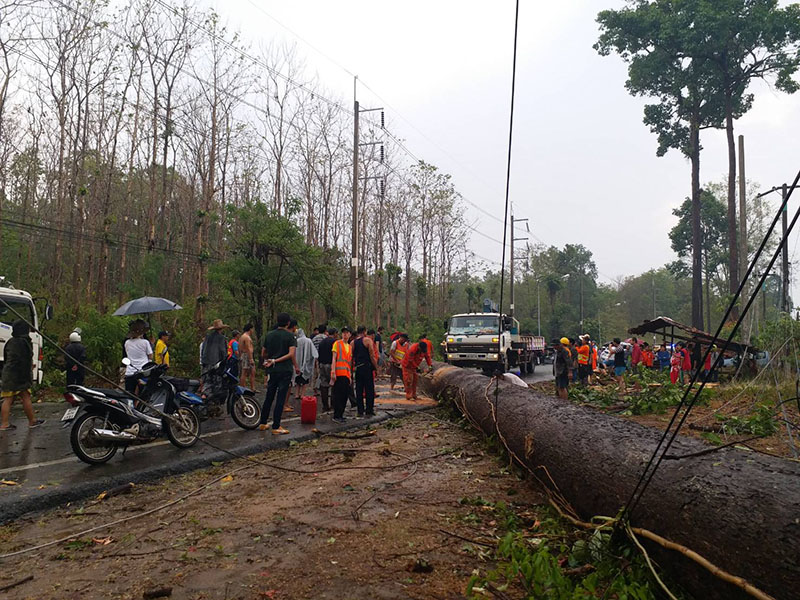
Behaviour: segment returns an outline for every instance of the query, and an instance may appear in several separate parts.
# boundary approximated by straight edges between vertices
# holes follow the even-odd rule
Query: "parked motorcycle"
[[[200,403],[177,393],[173,385],[164,376],[167,366],[148,363],[137,374],[144,383],[139,395],[148,405],[135,406],[136,399],[126,392],[119,390],[70,385],[64,395],[66,401],[72,405],[62,417],[62,421],[72,424],[70,440],[73,451],[84,462],[95,465],[105,463],[113,457],[119,448],[125,449],[130,445],[147,443],[165,435],[178,448],[192,447],[200,437],[200,420],[194,409]],[[122,363],[129,364],[127,357]]]
[[[176,378],[169,378],[180,394],[195,401],[199,399],[202,403],[198,408],[198,412],[203,419],[219,416],[224,409],[239,427],[248,430],[256,429],[259,425],[261,413],[261,407],[255,397],[255,391],[240,385],[235,363],[218,362],[202,375],[219,373],[222,368],[220,389],[213,391],[209,389],[202,395],[199,390],[200,382],[196,380],[188,380]]]

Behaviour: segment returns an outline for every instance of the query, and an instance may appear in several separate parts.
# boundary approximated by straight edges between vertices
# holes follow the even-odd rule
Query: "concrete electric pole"
[[[527,224],[528,219],[515,219],[513,212],[513,204],[510,222],[511,230],[510,240],[511,238],[510,251],[510,297],[509,316],[514,316],[515,308],[514,278],[515,270],[515,255],[514,250],[516,241],[524,241],[529,238],[515,238],[515,223],[526,222],[526,228],[529,232],[529,228]]]

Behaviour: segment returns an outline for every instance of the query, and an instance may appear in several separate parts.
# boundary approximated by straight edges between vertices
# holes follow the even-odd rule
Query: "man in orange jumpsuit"
[[[402,361],[402,375],[406,400],[417,399],[417,391],[418,375],[417,370],[423,360],[427,362],[429,369],[433,366],[429,352],[429,342],[421,340],[417,343],[411,345]]]

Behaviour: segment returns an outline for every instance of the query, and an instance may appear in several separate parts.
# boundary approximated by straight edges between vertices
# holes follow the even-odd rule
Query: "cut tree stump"
[[[672,541],[684,545],[733,575],[739,576],[780,600],[796,599],[800,593],[800,463],[732,448],[728,448],[697,457],[663,462],[631,519],[632,525],[652,531]],[[492,414],[495,382],[476,372],[437,363],[433,376],[420,378],[421,385],[432,397],[453,399],[471,420],[489,436],[499,431],[512,452],[543,480],[548,479],[545,468],[559,492],[585,521],[596,515],[615,516],[625,504],[663,432],[501,381],[495,410],[497,425]],[[699,599],[747,598],[741,590],[724,582],[677,553],[652,545],[648,550],[682,587]],[[712,447],[699,440],[679,435],[669,453],[675,455],[692,454]]]

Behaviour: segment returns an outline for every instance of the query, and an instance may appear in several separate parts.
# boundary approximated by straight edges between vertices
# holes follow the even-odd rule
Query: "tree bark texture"
[[[702,303],[703,298],[702,281],[702,245],[701,212],[700,163],[700,145],[699,118],[693,118],[690,130],[690,157],[692,169],[691,176],[691,187],[692,209],[691,217],[692,231],[692,326],[700,330],[704,330]]]
[[[726,94],[726,133],[728,148],[728,179],[727,202],[729,258],[729,291],[732,296],[737,292],[740,283],[739,266],[739,247],[737,225],[737,191],[736,187],[737,171],[736,146],[734,136],[734,127],[730,94]],[[739,315],[739,308],[737,303],[731,314],[731,319],[736,320]]]
[[[676,460],[664,460],[631,518],[631,525],[649,530],[696,551],[711,562],[781,600],[796,599],[800,581],[800,463],[746,451],[727,448],[701,456]],[[626,503],[661,435],[661,431],[502,382],[493,412],[495,383],[478,373],[437,363],[434,376],[421,378],[422,388],[432,396],[451,398],[476,426],[489,436],[497,433],[514,455],[543,480],[549,479],[584,521],[598,515],[615,516]],[[677,553],[653,546],[652,551],[661,566],[669,570],[675,580],[698,599],[731,599],[746,596]],[[712,448],[700,440],[679,436],[668,455],[681,456]]]

